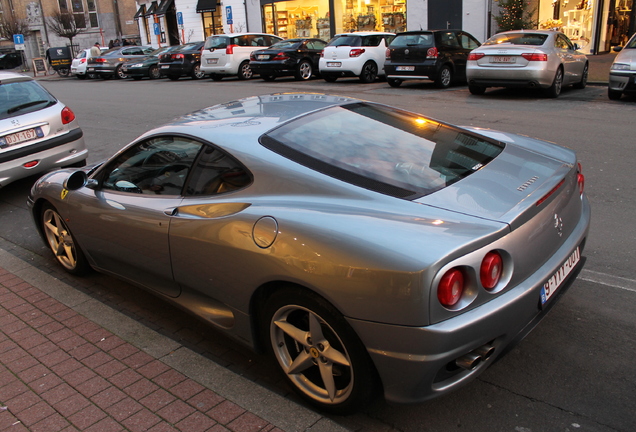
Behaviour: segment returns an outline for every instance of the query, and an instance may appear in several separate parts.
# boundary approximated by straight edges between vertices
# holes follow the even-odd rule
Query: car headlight
[[[630,70],[630,64],[618,63],[613,63],[611,67],[611,70]]]

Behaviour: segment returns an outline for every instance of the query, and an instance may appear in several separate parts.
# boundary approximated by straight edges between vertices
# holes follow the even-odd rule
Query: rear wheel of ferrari
[[[52,205],[47,204],[42,208],[41,219],[41,227],[47,242],[56,259],[64,268],[68,272],[74,274],[83,274],[91,269],[85,256],[79,247],[63,219]]]
[[[269,332],[269,345],[272,353],[282,370],[288,382],[299,395],[310,403],[327,412],[342,414],[353,412],[368,402],[376,393],[377,373],[365,348],[353,330],[339,312],[330,304],[319,296],[299,288],[290,287],[276,292],[268,300],[265,307],[264,324]]]

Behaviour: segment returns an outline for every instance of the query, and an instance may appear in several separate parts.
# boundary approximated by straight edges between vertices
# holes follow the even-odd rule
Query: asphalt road
[[[355,80],[297,82],[283,78],[274,82],[226,80],[134,81],[55,79],[40,82],[76,111],[90,150],[89,163],[105,158],[147,130],[184,113],[240,97],[286,91],[304,91],[348,95],[413,110],[449,123],[492,128],[531,136],[569,146],[578,152],[586,179],[586,190],[594,208],[591,232],[586,248],[587,263],[578,280],[541,324],[513,350],[472,383],[450,395],[423,404],[391,407],[380,400],[357,415],[333,418],[340,424],[356,431],[503,431],[526,432],[553,431],[636,431],[633,403],[636,399],[636,379],[633,374],[636,354],[636,232],[634,220],[636,198],[631,153],[636,143],[631,122],[636,114],[636,100],[608,101],[605,87],[589,87],[583,90],[566,89],[558,100],[545,99],[535,93],[523,91],[491,90],[483,96],[472,96],[464,86],[439,91],[427,83],[391,88],[384,81],[366,86]],[[107,276],[95,275],[80,279],[66,278],[71,284],[241,374],[283,395],[288,392],[272,364],[150,295]],[[3,247],[64,278],[36,234],[26,209],[25,198],[33,179],[27,179],[0,190],[0,241]]]

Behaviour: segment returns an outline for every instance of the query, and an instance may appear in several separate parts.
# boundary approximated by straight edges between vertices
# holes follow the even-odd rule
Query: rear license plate
[[[341,62],[327,62],[327,67],[339,67],[341,66]]]
[[[218,59],[214,58],[212,59],[207,59],[207,64],[216,64],[218,63]]]
[[[578,246],[575,250],[556,273],[546,282],[541,290],[541,304],[544,305],[554,294],[562,284],[567,277],[577,265],[580,260],[580,250]]]
[[[170,65],[163,65],[162,64],[161,69],[169,69]]]
[[[260,60],[266,60],[270,57],[267,55],[257,55],[257,59]]]
[[[88,68],[88,72],[92,72],[96,69],[93,68]]]
[[[491,63],[514,63],[516,62],[516,58],[511,56],[493,56],[491,59]]]
[[[3,137],[4,143],[0,140],[0,144],[5,144],[7,147],[21,143],[27,141],[33,140],[39,137],[43,137],[43,134],[40,127],[34,128],[7,135]]]
[[[415,66],[397,66],[396,69],[396,71],[413,71],[415,70]]]

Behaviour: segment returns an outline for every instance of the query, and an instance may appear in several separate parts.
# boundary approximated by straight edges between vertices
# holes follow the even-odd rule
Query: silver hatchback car
[[[482,45],[469,54],[466,73],[470,92],[476,95],[482,95],[488,87],[515,87],[544,89],[548,97],[558,98],[563,86],[572,85],[576,88],[584,88],[587,83],[589,65],[587,58],[566,35],[557,31],[520,30],[499,33],[491,37]]]
[[[0,72],[0,188],[13,181],[60,167],[85,165],[88,152],[85,146],[83,135],[72,110],[59,101],[32,78],[12,72]]]

